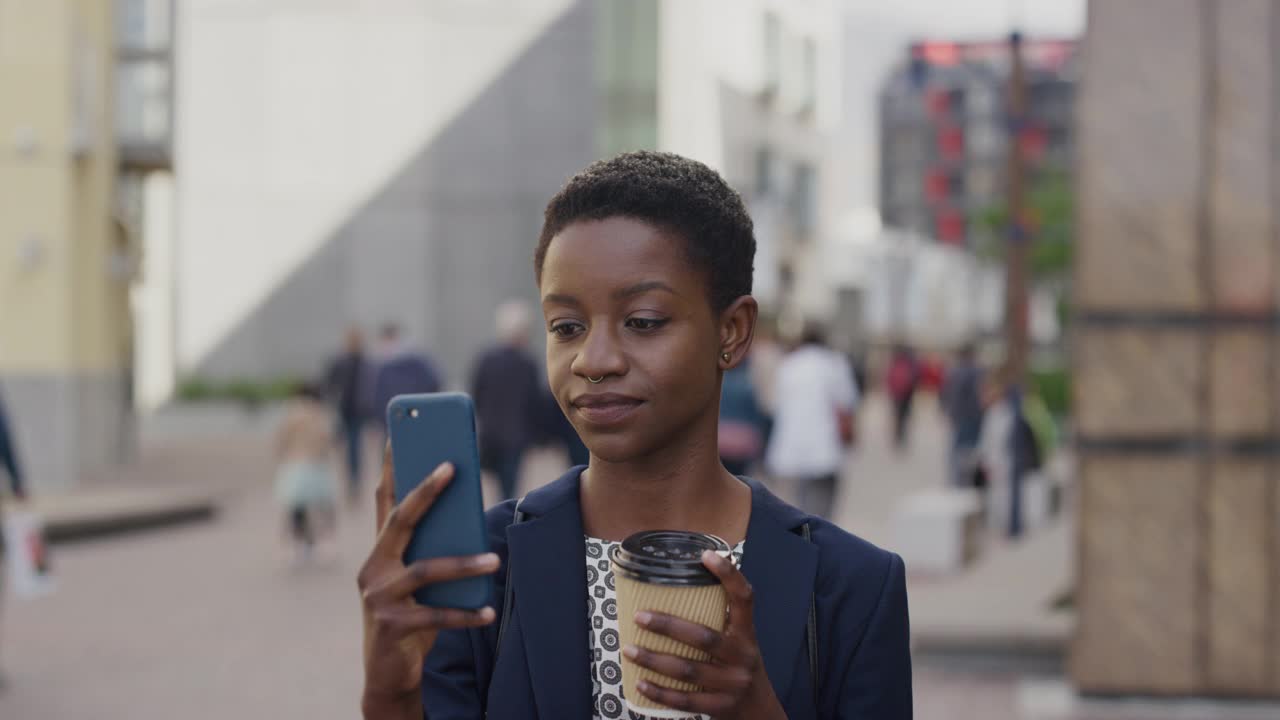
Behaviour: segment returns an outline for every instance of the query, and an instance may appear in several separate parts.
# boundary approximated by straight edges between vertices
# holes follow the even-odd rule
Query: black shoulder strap
[[[815,712],[819,711],[819,692],[817,636],[816,591],[811,593],[806,629],[807,639],[808,661],[813,689]],[[812,543],[810,525],[806,521],[801,528],[801,533],[806,541]]]
[[[496,657],[498,651],[500,650],[503,636],[507,627],[513,598],[512,563],[510,545],[508,545],[507,556],[506,578],[504,588],[504,598],[502,612],[498,628],[497,642],[494,653]],[[522,497],[515,504],[511,525],[517,525],[523,521],[525,515],[519,510]]]

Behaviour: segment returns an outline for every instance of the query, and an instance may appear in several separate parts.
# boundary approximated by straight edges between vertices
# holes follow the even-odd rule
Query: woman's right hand
[[[450,463],[443,464],[395,506],[389,443],[384,454],[382,476],[376,494],[378,535],[373,550],[359,572],[357,582],[361,594],[364,625],[364,660],[365,680],[362,707],[366,720],[389,720],[401,718],[422,719],[423,709],[420,689],[424,660],[442,629],[480,627],[494,622],[495,611],[488,607],[476,611],[427,607],[417,604],[412,593],[425,585],[494,573],[499,567],[499,558],[493,554],[420,560],[406,566],[402,559],[415,527],[455,473]]]

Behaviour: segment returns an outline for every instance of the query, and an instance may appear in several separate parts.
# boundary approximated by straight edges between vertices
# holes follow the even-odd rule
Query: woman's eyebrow
[[[577,306],[582,305],[576,297],[565,294],[549,294],[542,299],[542,304],[557,304]]]
[[[660,281],[646,281],[612,292],[613,299],[624,299],[632,297],[654,290],[661,290],[676,295],[680,295],[672,287]]]

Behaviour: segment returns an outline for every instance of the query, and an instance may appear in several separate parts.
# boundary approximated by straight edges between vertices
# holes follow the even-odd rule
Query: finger
[[[452,478],[454,473],[453,464],[446,462],[438,466],[428,477],[412,490],[396,505],[389,511],[376,545],[376,551],[398,558],[402,555],[417,524]]]
[[[740,570],[729,559],[710,551],[705,551],[702,557],[703,564],[718,578],[725,589],[729,604],[729,627],[735,633],[741,633],[747,637],[755,638],[753,614],[754,594],[752,587]]]
[[[643,611],[636,614],[635,619],[636,623],[647,630],[676,640],[708,654],[716,660],[728,664],[745,661],[747,654],[738,642],[722,633],[703,625],[662,613]]]
[[[489,607],[473,610],[452,609],[405,605],[385,608],[378,610],[373,617],[375,624],[393,634],[400,635],[427,630],[452,629],[481,627],[492,623],[496,616],[495,611]]]
[[[737,702],[736,696],[721,692],[712,693],[704,692],[691,693],[664,688],[647,681],[641,680],[637,684],[637,689],[648,698],[665,706],[692,713],[706,714],[714,717],[722,715],[731,710]]]
[[[392,456],[390,439],[384,445],[382,468],[380,479],[375,491],[376,523],[375,533],[380,534],[394,503]]]
[[[743,667],[714,664],[699,662],[667,654],[657,653],[635,646],[627,646],[623,651],[624,655],[637,664],[675,680],[696,685],[707,691],[720,691],[736,694],[744,692],[750,685],[752,677],[751,672]]]
[[[364,593],[366,603],[372,605],[382,605],[403,599],[421,587],[432,584],[495,573],[500,566],[497,554],[487,553],[478,555],[427,559],[417,561],[392,573],[386,580],[373,586]]]

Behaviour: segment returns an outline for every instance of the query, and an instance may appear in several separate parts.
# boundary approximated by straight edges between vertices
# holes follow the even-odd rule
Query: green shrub
[[[1031,375],[1035,391],[1039,394],[1051,414],[1059,418],[1070,415],[1070,375],[1068,370],[1064,368],[1032,370]]]
[[[288,377],[263,380],[242,378],[223,382],[213,381],[197,377],[193,377],[180,382],[176,391],[177,400],[184,402],[234,401],[252,407],[289,398],[302,382],[302,378]]]

